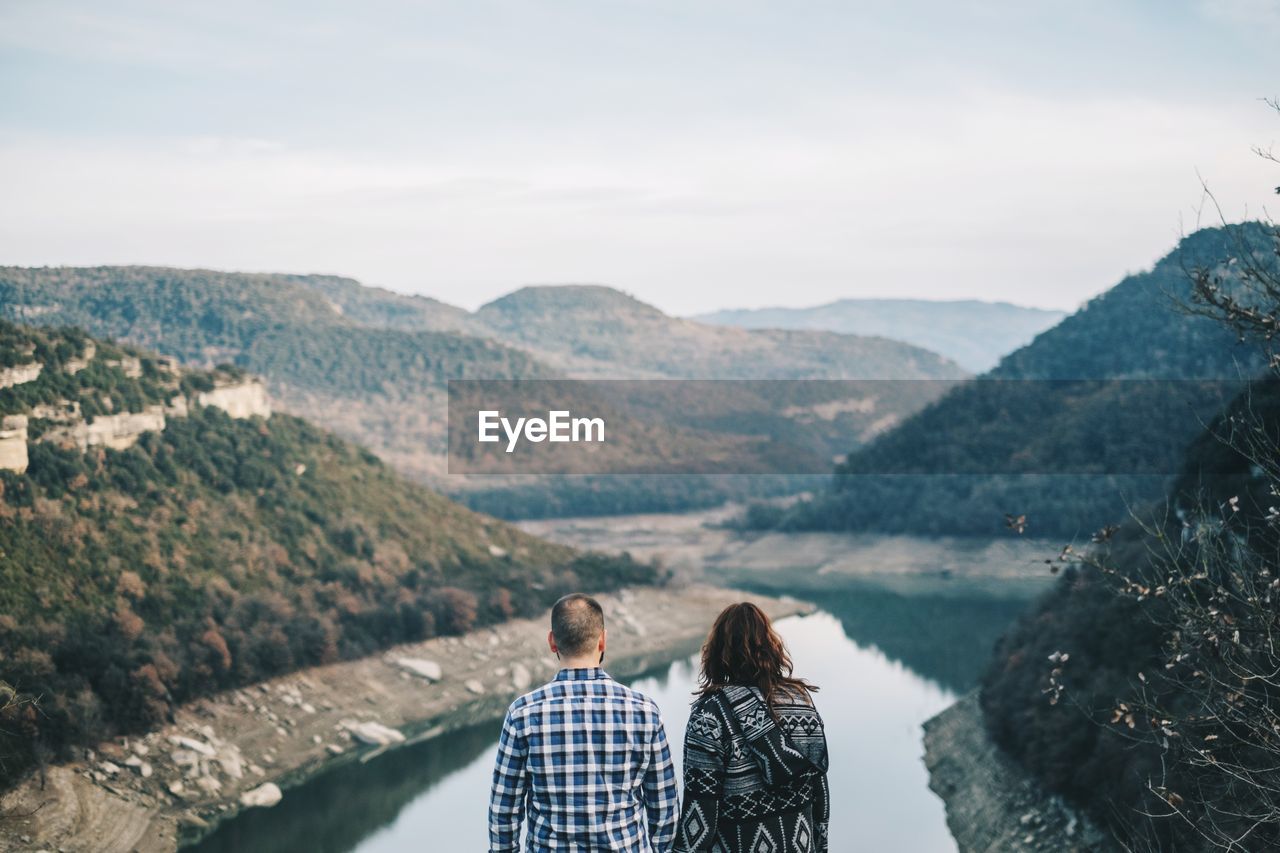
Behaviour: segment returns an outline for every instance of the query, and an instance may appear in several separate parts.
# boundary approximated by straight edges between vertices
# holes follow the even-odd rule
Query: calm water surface
[[[795,658],[798,673],[822,686],[817,705],[825,717],[832,762],[832,851],[955,851],[955,846],[946,829],[942,804],[928,789],[922,754],[920,724],[973,684],[994,639],[1022,606],[1019,602],[972,597],[906,597],[865,588],[821,595],[825,609],[812,616],[786,619],[777,623]],[[251,810],[227,823],[192,852],[260,851],[264,853],[387,853],[479,851],[487,850],[486,813],[489,784],[499,725],[496,721],[391,753],[366,763],[341,766],[293,790],[275,808]],[[632,684],[653,697],[662,708],[677,765],[696,673],[694,659],[685,659]]]

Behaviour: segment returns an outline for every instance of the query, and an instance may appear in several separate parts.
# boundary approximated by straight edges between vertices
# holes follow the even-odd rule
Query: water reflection
[[[186,849],[203,853],[242,853],[247,850],[280,853],[343,853],[358,849],[384,826],[389,826],[414,799],[431,796],[436,788],[487,754],[496,741],[501,724],[493,721],[451,733],[446,737],[389,752],[363,765],[357,761],[336,767],[297,788],[289,789],[280,804],[270,809],[249,809],[225,824],[201,844]]]
[[[901,662],[918,674],[955,693],[963,693],[975,686],[998,638],[1028,604],[1023,598],[999,598],[962,592],[951,594],[900,594],[868,585],[837,591],[824,591],[819,598],[824,608],[839,620],[847,637],[859,645],[878,649],[891,659]]]
[[[929,792],[921,755],[919,724],[973,684],[995,638],[1023,604],[976,596],[909,596],[868,588],[822,592],[823,613],[778,623],[797,663],[797,673],[820,684],[819,706],[827,720],[836,815],[833,826],[832,851],[905,849],[921,853],[956,849],[947,832],[941,803]],[[201,853],[317,851],[321,853],[393,853],[485,850],[487,794],[498,725],[493,722],[383,756],[369,763],[341,766],[288,793],[274,809],[252,810],[232,820],[193,850]],[[697,669],[696,660],[689,657],[633,683],[661,704],[677,764]]]

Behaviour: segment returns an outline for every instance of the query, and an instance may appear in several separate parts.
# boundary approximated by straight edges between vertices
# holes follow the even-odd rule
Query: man
[[[570,594],[555,603],[547,643],[562,665],[554,681],[516,700],[509,708],[499,743],[489,813],[491,853],[518,852],[522,822],[528,822],[524,851],[593,851],[616,853],[667,853],[673,844],[679,798],[668,743],[658,708],[651,699],[614,681],[601,667],[607,643],[603,612],[597,600],[582,594]]]

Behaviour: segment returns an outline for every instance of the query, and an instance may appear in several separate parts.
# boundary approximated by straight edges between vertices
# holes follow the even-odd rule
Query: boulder
[[[234,779],[239,779],[243,777],[244,771],[244,763],[238,749],[232,747],[223,749],[218,755],[217,760],[225,773],[230,777]]]
[[[515,689],[522,691],[526,690],[532,685],[532,676],[528,668],[518,663],[513,666],[511,676],[512,683]]]
[[[474,694],[480,695],[484,693],[485,689],[483,685],[479,680],[473,679],[468,679],[464,685],[467,690]]]
[[[181,768],[189,768],[197,766],[199,762],[199,755],[191,750],[183,749],[179,749],[173,751],[170,755],[171,761],[177,766]]]
[[[363,721],[343,720],[340,724],[356,740],[367,745],[384,746],[405,742],[405,736],[397,730],[373,721]]]
[[[132,768],[143,778],[149,778],[152,774],[152,768],[150,764],[140,758],[136,755],[133,755],[124,761],[125,766]]]
[[[222,783],[211,775],[202,775],[196,779],[196,785],[209,794],[216,794],[222,790]]]
[[[213,757],[216,751],[212,746],[196,739],[177,735],[173,735],[169,737],[170,743],[198,753],[207,757]]]
[[[434,661],[418,658],[398,657],[392,660],[392,664],[413,675],[431,682],[436,682],[442,680],[442,667]]]
[[[268,782],[242,793],[239,798],[241,805],[247,808],[258,807],[270,807],[279,803],[282,798],[282,790],[274,783]]]

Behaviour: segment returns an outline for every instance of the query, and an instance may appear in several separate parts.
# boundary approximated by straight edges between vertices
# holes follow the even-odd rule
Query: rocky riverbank
[[[1017,853],[1021,851],[1043,851],[1054,853],[1118,853],[1119,847],[1097,825],[1056,797],[1043,792],[1015,762],[1002,752],[988,737],[975,690],[924,724],[925,761],[930,775],[930,786],[945,802],[948,826],[961,853]]]
[[[732,506],[693,512],[523,521],[517,526],[539,537],[585,550],[630,554],[640,560],[656,559],[680,577],[717,584],[742,585],[760,588],[848,589],[851,584],[864,584],[905,595],[981,594],[999,598],[1026,598],[1039,594],[1054,578],[1044,564],[1059,554],[1062,543],[1014,536],[999,538],[957,537],[925,537],[873,534],[737,531],[726,526],[741,510]]]
[[[35,776],[0,798],[0,849],[120,853],[170,853],[245,807],[269,807],[294,785],[336,762],[360,760],[405,743],[435,737],[468,723],[500,717],[513,697],[552,676],[556,663],[546,650],[547,618],[514,621],[464,635],[397,647],[377,656],[304,671],[188,704],[177,711],[174,724],[141,736],[102,743],[84,753],[82,760],[48,768],[43,787]],[[717,611],[744,594],[703,585],[664,589],[640,588],[601,598],[609,630],[609,670],[619,677],[638,674],[696,649]],[[810,606],[794,600],[751,596],[775,617],[810,611]]]

